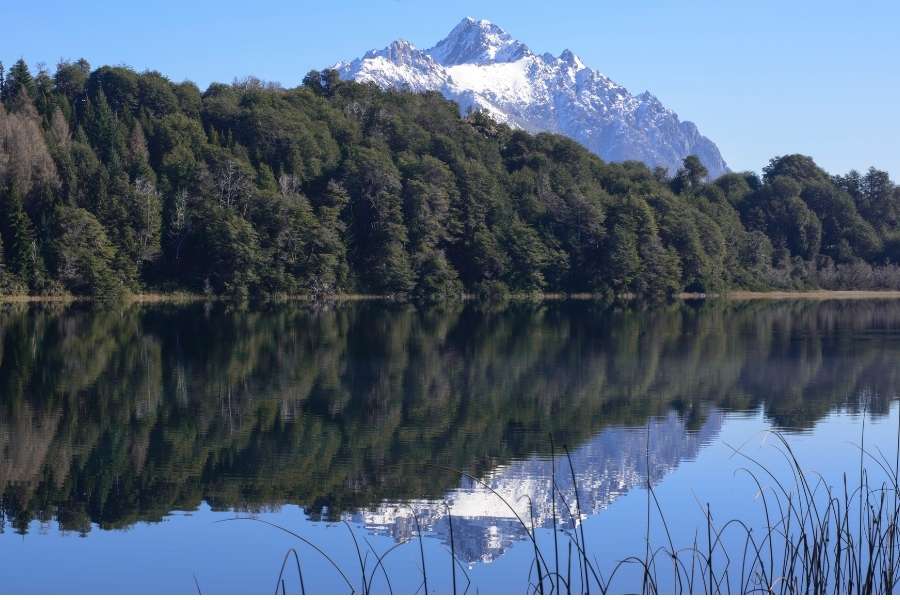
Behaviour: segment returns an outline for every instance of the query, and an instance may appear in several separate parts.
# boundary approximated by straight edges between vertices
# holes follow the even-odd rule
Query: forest
[[[711,182],[701,161],[689,156],[676,174],[635,162],[606,163],[566,137],[513,130],[477,112],[461,117],[457,106],[436,93],[412,94],[339,80],[335,71],[311,72],[292,90],[251,77],[228,84],[212,83],[204,92],[191,82],[174,83],[160,73],[107,65],[93,70],[85,60],[60,62],[54,72],[31,68],[21,59],[0,74],[0,295],[70,295],[112,298],[139,292],[187,292],[237,298],[297,295],[320,297],[357,293],[434,301],[464,297],[559,292],[666,299],[682,292],[708,293],[732,289],[900,289],[900,188],[880,169],[831,176],[805,155],[774,157],[761,173],[729,173]]]

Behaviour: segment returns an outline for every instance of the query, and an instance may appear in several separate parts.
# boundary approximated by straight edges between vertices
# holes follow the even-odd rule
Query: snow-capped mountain
[[[439,501],[384,502],[375,508],[359,511],[353,519],[368,529],[389,535],[399,542],[411,539],[417,534],[416,518],[424,534],[449,542],[448,507],[453,519],[455,550],[460,559],[471,563],[494,561],[516,541],[525,537],[521,524],[510,511],[510,506],[526,522],[530,521],[533,509],[535,527],[552,527],[554,489],[562,490],[569,507],[562,506],[557,492],[557,521],[570,528],[572,520],[584,519],[599,512],[629,491],[646,485],[648,461],[654,485],[683,461],[693,460],[702,448],[718,436],[724,420],[724,413],[713,409],[699,430],[689,431],[682,418],[673,413],[649,420],[646,427],[608,427],[571,453],[572,464],[579,487],[580,516],[573,496],[567,457],[557,456],[554,467],[549,458],[536,456],[505,465],[486,475],[482,480],[505,499],[508,505],[492,492],[466,478],[461,478],[458,488],[449,492]],[[555,468],[558,488],[554,488],[552,475]]]
[[[729,170],[716,145],[701,134],[692,122],[682,121],[648,92],[634,95],[599,72],[588,67],[569,49],[557,57],[547,53],[538,55],[490,21],[466,18],[432,48],[421,50],[404,40],[398,40],[381,50],[372,50],[356,60],[337,63],[334,67],[343,79],[374,83],[382,87],[416,91],[437,91],[458,103],[463,114],[472,109],[484,110],[498,121],[533,132],[545,131],[563,134],[578,141],[607,161],[640,160],[652,166],[663,166],[673,173],[686,155],[697,154],[713,178]]]

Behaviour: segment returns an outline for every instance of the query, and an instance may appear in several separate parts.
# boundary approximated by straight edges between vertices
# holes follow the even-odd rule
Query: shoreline
[[[900,290],[850,290],[760,291],[732,290],[720,293],[680,293],[675,297],[680,300],[699,300],[712,299],[734,301],[759,300],[813,300],[900,299]],[[210,301],[215,302],[225,300],[221,297],[183,292],[146,292],[124,296],[115,303],[134,304],[189,303]],[[0,295],[0,304],[45,303],[68,304],[78,302],[96,302],[96,297],[54,294],[45,296],[37,295]],[[548,292],[540,294],[512,294],[500,300],[519,301],[524,300],[543,301],[576,300],[594,300],[603,299],[602,295],[586,293],[565,294]],[[346,293],[327,296],[319,300],[343,302],[351,301],[382,300],[396,300],[393,296],[387,295]],[[277,302],[292,301],[310,302],[317,299],[305,294],[285,294],[272,296],[269,300]],[[465,301],[477,299],[476,295],[466,294],[461,298]],[[621,299],[634,299],[633,295],[622,295]]]
[[[726,292],[723,296],[730,300],[771,300],[794,299],[825,300],[877,299],[900,299],[900,290],[810,290],[806,291],[766,291],[762,292],[744,291],[736,291]]]

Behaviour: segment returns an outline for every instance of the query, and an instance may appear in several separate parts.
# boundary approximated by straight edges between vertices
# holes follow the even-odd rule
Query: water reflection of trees
[[[513,306],[495,313],[472,306],[424,311],[400,305],[353,303],[323,312],[292,304],[256,312],[194,306],[135,306],[116,311],[95,311],[85,307],[5,306],[0,314],[0,479],[3,512],[14,527],[24,530],[32,519],[56,519],[67,529],[86,531],[93,521],[109,528],[160,517],[175,508],[193,509],[204,498],[216,507],[258,507],[294,501],[325,517],[385,499],[437,497],[458,482],[454,474],[430,467],[435,463],[478,472],[505,461],[545,450],[548,432],[574,446],[608,424],[642,424],[648,417],[675,409],[697,427],[711,403],[734,411],[762,407],[776,426],[806,429],[839,404],[854,410],[867,398],[872,411],[883,412],[896,393],[900,350],[900,303],[876,302],[784,302],[670,307],[652,311],[601,308],[584,302]]]

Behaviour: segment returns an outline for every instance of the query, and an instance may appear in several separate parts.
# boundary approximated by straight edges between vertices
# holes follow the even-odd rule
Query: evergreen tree
[[[2,212],[2,228],[0,234],[5,242],[6,258],[6,263],[11,272],[33,291],[40,291],[45,283],[45,274],[43,261],[32,221],[24,209],[20,195],[13,189],[0,204],[0,212]]]
[[[86,60],[82,59],[74,63],[63,61],[58,64],[54,77],[55,90],[62,96],[71,102],[83,95],[88,78],[90,74],[90,65]]]
[[[53,93],[53,81],[46,69],[40,66],[38,73],[34,80],[33,87],[34,92],[32,97],[35,107],[40,115],[46,119],[50,119],[56,106],[56,100]]]
[[[51,251],[53,270],[66,288],[75,293],[113,299],[121,293],[122,287],[112,267],[115,254],[114,246],[110,242],[103,227],[88,211],[79,208],[59,207],[54,214],[55,233]]]
[[[689,155],[683,161],[683,167],[679,169],[671,183],[673,191],[677,193],[682,193],[699,188],[708,176],[708,171],[697,156],[693,155]]]
[[[8,103],[12,101],[19,92],[22,91],[33,99],[35,95],[35,84],[25,60],[21,58],[13,64],[6,76],[4,87],[4,101]]]
[[[311,261],[308,288],[314,292],[332,292],[341,290],[348,282],[349,272],[347,261],[346,242],[345,238],[346,228],[341,218],[350,203],[350,197],[345,188],[332,179],[327,185],[322,201],[315,209],[317,223],[312,243]]]
[[[216,207],[210,210],[211,219],[204,225],[205,246],[208,250],[208,259],[209,263],[208,280],[214,291],[236,298],[247,298],[260,280],[259,270],[261,259],[258,234],[249,222],[229,211]]]
[[[8,294],[13,291],[13,286],[6,268],[4,247],[3,243],[2,234],[0,234],[0,294]]]
[[[351,238],[356,261],[360,266],[361,281],[370,292],[406,294],[413,288],[414,280],[409,258],[406,248],[407,232],[403,219],[400,175],[388,156],[374,149],[361,148],[351,160],[348,177],[353,203],[351,207],[353,224]]]

